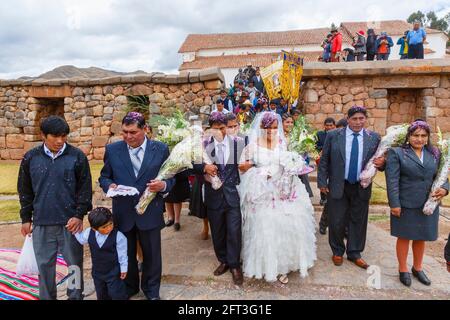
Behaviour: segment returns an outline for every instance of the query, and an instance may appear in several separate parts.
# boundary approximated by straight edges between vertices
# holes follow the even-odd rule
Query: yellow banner
[[[292,104],[299,98],[300,84],[303,73],[303,62],[301,57],[294,53],[290,52],[282,51],[283,62],[282,83],[282,97],[286,100]]]
[[[265,68],[262,68],[260,72],[262,77],[267,94],[270,100],[281,98],[282,83],[283,63],[283,59],[272,64]]]

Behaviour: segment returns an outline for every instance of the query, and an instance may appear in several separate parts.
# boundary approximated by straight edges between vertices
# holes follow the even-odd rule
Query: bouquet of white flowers
[[[403,124],[401,125],[397,125],[387,128],[387,134],[382,138],[377,150],[372,158],[368,162],[365,168],[360,175],[360,183],[363,188],[367,188],[371,183],[377,172],[377,169],[374,164],[373,160],[384,155],[390,148],[400,146],[404,143],[406,138],[407,132],[409,125],[407,124]]]
[[[317,138],[315,133],[313,129],[309,125],[304,117],[300,116],[298,120],[295,123],[290,133],[289,140],[288,150],[293,151],[297,153],[302,155],[307,154],[310,158],[314,159],[318,159],[318,153],[316,148],[316,144]]]
[[[280,153],[280,164],[283,168],[283,173],[281,178],[277,186],[280,191],[280,200],[292,200],[295,196],[295,191],[293,188],[293,177],[298,175],[305,174],[305,172],[310,173],[313,169],[307,165],[304,159],[299,154],[295,152],[286,151]]]
[[[202,140],[202,128],[198,126],[192,126],[186,129],[189,133],[183,140],[174,146],[168,158],[163,164],[155,180],[161,180],[173,178],[176,174],[185,170],[193,168],[193,163],[200,163],[213,164],[203,148]],[[144,214],[148,206],[156,196],[156,193],[152,192],[147,188],[141,197],[136,207],[138,214]],[[211,177],[211,181],[213,188],[217,190],[221,187],[222,183],[218,177]]]
[[[441,132],[438,127],[438,136],[439,138],[438,143],[438,147],[441,153],[441,155],[438,172],[436,177],[433,183],[429,198],[425,204],[423,211],[424,215],[432,215],[439,204],[441,202],[436,200],[432,197],[433,193],[444,185],[448,178],[448,174],[450,167],[450,139],[444,139]]]
[[[155,140],[162,142],[168,145],[170,150],[174,147],[185,138],[191,134],[189,127],[189,122],[185,119],[183,113],[178,110],[172,114],[173,116],[169,118],[165,118],[161,117],[156,119],[157,125],[157,135]]]

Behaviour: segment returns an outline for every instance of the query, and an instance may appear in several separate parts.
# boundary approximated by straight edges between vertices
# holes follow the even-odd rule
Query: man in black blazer
[[[253,81],[256,88],[259,92],[264,93],[264,89],[265,89],[264,85],[263,80],[260,73],[260,68],[258,67],[256,67],[256,72],[254,76],[253,76],[251,80]]]
[[[207,208],[207,214],[210,224],[212,237],[215,253],[220,263],[219,267],[214,272],[214,276],[219,276],[230,270],[233,278],[233,282],[237,285],[242,285],[243,281],[243,276],[240,265],[241,237],[241,222],[240,199],[236,186],[240,183],[238,164],[244,145],[244,139],[234,139],[226,134],[226,119],[224,115],[217,112],[213,112],[210,117],[209,123],[211,128],[212,136],[206,143],[206,153],[214,164],[208,165],[204,163],[200,164],[194,164],[194,169],[197,174],[201,174],[205,173],[214,176],[218,176],[223,183],[222,187],[218,190],[214,190],[210,182],[205,182],[205,204]]]
[[[324,131],[318,131],[317,134],[316,149],[321,155],[326,138],[328,132],[332,130],[336,129],[336,123],[334,118],[330,117],[325,119],[324,124]],[[326,230],[328,226],[327,203],[326,204],[327,195],[323,193],[320,193],[320,204],[324,206],[323,209],[319,225],[319,231],[322,235],[326,235]]]
[[[329,237],[329,243],[333,252],[333,263],[338,266],[342,265],[344,252],[348,253],[347,258],[358,266],[365,269],[370,266],[360,257],[365,246],[368,218],[369,201],[371,196],[371,185],[366,190],[360,186],[359,175],[376,151],[380,141],[380,136],[376,133],[364,129],[367,119],[367,111],[362,107],[354,106],[348,112],[348,127],[328,132],[323,149],[318,172],[318,186],[320,191],[328,195]],[[382,169],[385,163],[385,158],[379,158],[374,161],[376,167]],[[347,246],[344,242],[345,229],[348,225]]]
[[[131,112],[122,120],[122,133],[124,141],[120,141],[107,146],[104,158],[104,163],[99,180],[101,186],[105,193],[110,189],[122,185],[134,187],[139,191],[139,195],[133,196],[122,196],[113,198],[112,206],[115,225],[128,239],[128,272],[125,281],[129,297],[139,293],[140,286],[148,300],[160,300],[159,294],[162,270],[161,249],[161,229],[165,227],[163,216],[164,208],[164,202],[163,198],[171,189],[175,183],[175,178],[161,181],[155,179],[162,165],[169,156],[169,151],[167,145],[147,138],[148,128],[141,113]],[[158,193],[156,197],[150,204],[143,215],[138,214],[135,207],[146,188]],[[141,244],[144,260],[141,280],[139,286],[139,271],[136,257],[137,253],[137,240]]]

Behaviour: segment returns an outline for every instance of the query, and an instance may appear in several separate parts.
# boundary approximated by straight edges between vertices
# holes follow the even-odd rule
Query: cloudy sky
[[[406,19],[411,12],[419,10],[426,12],[433,9],[440,17],[450,10],[449,0],[422,0],[406,1],[378,0],[374,1],[282,0],[133,0],[3,0],[0,12],[0,78],[7,79],[28,75],[35,76],[61,65],[74,65],[80,67],[94,66],[119,71],[132,71],[140,69],[148,72],[157,71],[176,73],[181,61],[178,50],[188,33],[244,32],[257,31],[274,31],[325,27],[345,21],[368,21],[398,19]]]

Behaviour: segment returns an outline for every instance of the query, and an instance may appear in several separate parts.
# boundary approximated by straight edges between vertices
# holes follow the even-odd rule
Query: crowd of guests
[[[57,296],[55,278],[57,253],[61,253],[71,269],[70,277],[79,276],[67,292],[69,299],[83,300],[83,245],[89,245],[92,262],[92,273],[98,300],[127,299],[142,291],[148,299],[158,300],[162,275],[161,230],[166,226],[175,226],[175,230],[180,230],[181,203],[190,198],[190,214],[202,218],[204,222],[203,238],[208,239],[208,212],[222,195],[224,187],[214,192],[218,198],[205,197],[203,189],[212,190],[204,174],[214,175],[218,169],[215,165],[204,164],[194,172],[196,178],[189,184],[189,171],[170,179],[156,180],[159,169],[170,154],[167,145],[149,138],[150,130],[141,114],[132,111],[122,119],[122,141],[107,145],[99,182],[105,193],[119,185],[133,186],[142,194],[146,188],[159,195],[150,204],[144,215],[137,215],[135,208],[140,196],[113,198],[112,212],[106,208],[92,208],[92,181],[89,162],[81,150],[67,143],[70,127],[63,118],[53,115],[41,122],[43,144],[26,153],[21,163],[18,180],[18,188],[21,207],[22,235],[32,237],[39,274],[39,299],[54,300]],[[368,266],[361,255],[365,247],[371,189],[362,189],[358,179],[361,171],[375,152],[380,141],[379,135],[364,128],[368,120],[367,110],[356,106],[349,110],[346,118],[336,122],[331,118],[325,120],[324,130],[318,133],[317,149],[321,152],[318,164],[318,184],[324,209],[320,224],[320,233],[325,234],[328,226],[330,247],[333,253],[332,261],[337,266],[342,265],[344,253],[357,266],[367,270]],[[404,146],[391,149],[386,157],[377,158],[375,165],[386,172],[388,199],[391,212],[391,235],[397,238],[397,254],[400,282],[407,286],[412,284],[411,274],[423,284],[430,285],[431,281],[424,272],[423,263],[426,241],[436,241],[438,236],[439,206],[431,216],[424,215],[422,211],[438,169],[441,155],[431,142],[431,128],[425,121],[418,119],[410,125]],[[222,217],[211,221],[214,248],[218,257],[226,243],[226,236],[220,232],[230,222]],[[220,123],[223,133],[232,137],[241,137],[238,114],[229,112]],[[214,272],[217,277],[230,269],[235,284],[242,285],[243,279],[239,264],[227,265],[222,262]],[[282,127],[287,137],[299,113],[290,114],[285,112],[282,117]],[[437,199],[441,199],[448,194],[449,186],[447,182],[432,194]],[[409,274],[407,260],[410,245],[413,252],[413,265]],[[87,214],[90,228],[83,230],[83,219]],[[448,262],[450,257],[450,245],[446,244],[445,255]],[[230,205],[233,210],[239,207],[239,200],[233,200]],[[312,197],[307,175],[303,181]],[[163,211],[167,211],[168,221],[164,220]],[[230,185],[236,186],[236,181],[230,180]],[[272,105],[273,112],[280,108]],[[137,263],[141,254],[142,264]],[[450,273],[449,261],[446,267]]]
[[[286,114],[292,114],[296,113],[297,107],[297,101],[291,104],[283,98],[277,98],[271,100],[267,97],[263,81],[262,80],[259,67],[257,67],[255,76],[248,80],[236,79],[233,84],[233,85],[228,91],[224,89],[220,91],[220,96],[216,101],[212,109],[212,112],[217,111],[225,115],[230,114],[234,114],[236,117],[239,124],[246,124],[251,122],[257,114],[266,111],[274,112],[280,115],[281,117]]]
[[[385,32],[381,32],[378,36],[373,29],[369,28],[366,33],[363,29],[356,32],[353,38],[352,48],[348,48],[342,49],[342,35],[336,27],[333,27],[330,32],[324,40],[321,45],[323,52],[318,61],[328,62],[349,61],[359,61],[388,60],[391,53],[391,50],[394,45],[392,38]],[[400,46],[399,54],[401,59],[424,59],[424,44],[426,40],[426,31],[421,25],[420,21],[415,21],[411,30],[406,30],[401,38],[399,38],[396,44]]]

